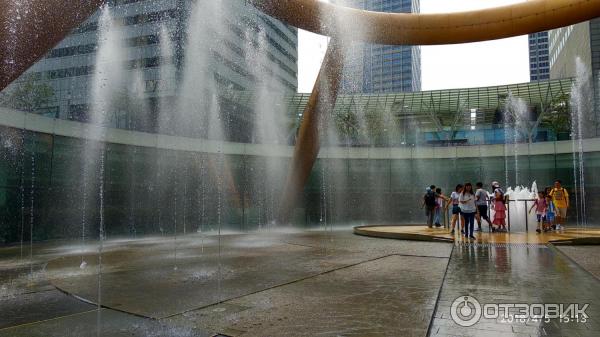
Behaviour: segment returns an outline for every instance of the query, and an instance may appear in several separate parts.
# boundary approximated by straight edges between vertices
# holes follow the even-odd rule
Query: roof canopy
[[[476,112],[477,124],[493,124],[495,112],[504,109],[507,97],[511,92],[513,96],[523,99],[529,106],[543,112],[556,98],[570,93],[573,79],[562,79],[477,88],[454,89],[414,92],[382,94],[366,94],[340,95],[336,103],[334,114],[344,113],[348,111],[356,111],[385,113],[398,119],[409,119],[417,122],[422,127],[440,131],[444,129],[454,129],[471,123],[471,113]],[[302,115],[310,94],[299,94],[288,98],[288,110],[291,114]]]

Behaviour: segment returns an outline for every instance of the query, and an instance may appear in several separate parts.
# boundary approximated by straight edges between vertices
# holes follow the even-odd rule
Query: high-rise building
[[[421,51],[419,46],[392,46],[369,44],[356,44],[348,51],[341,91],[349,93],[377,93],[421,91]],[[401,13],[420,13],[420,0],[344,0],[340,3],[349,7],[373,11]]]
[[[550,79],[584,76],[589,76],[593,99],[593,104],[594,116],[589,116],[589,120],[595,120],[591,123],[583,123],[587,126],[596,125],[595,135],[600,134],[600,114],[600,76],[600,19],[594,19],[590,21],[549,31]],[[582,65],[578,75],[578,64]]]
[[[185,0],[108,0],[112,18],[121,25],[126,53],[126,76],[133,77],[142,70],[143,95],[151,107],[156,105],[157,97],[173,97],[177,95],[177,87],[181,77],[187,35],[186,31],[193,1]],[[214,71],[215,79],[222,87],[237,91],[252,89],[256,86],[254,75],[247,69],[248,48],[256,47],[260,36],[264,42],[267,55],[262,66],[272,72],[275,84],[286,93],[293,94],[297,92],[297,29],[264,14],[242,0],[221,1],[222,10],[228,14],[222,18],[221,38],[218,49],[211,49],[212,58],[209,68]],[[70,34],[12,85],[14,87],[27,78],[50,85],[54,91],[53,100],[36,112],[63,119],[86,120],[89,108],[90,92],[97,52],[100,11],[98,11]],[[173,55],[161,55],[160,36],[163,26],[169,31]]]
[[[548,39],[548,31],[529,34],[529,49],[530,79],[531,81],[546,80],[550,78],[549,48]]]

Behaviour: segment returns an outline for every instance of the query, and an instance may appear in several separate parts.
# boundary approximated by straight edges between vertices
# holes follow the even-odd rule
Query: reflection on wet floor
[[[217,333],[233,336],[401,336],[450,335],[469,336],[600,335],[599,323],[600,282],[593,274],[599,258],[584,260],[587,271],[558,250],[541,245],[515,244],[478,244],[421,242],[374,238],[353,235],[349,229],[330,232],[265,233],[224,235],[219,242],[215,237],[191,235],[177,239],[177,260],[174,255],[173,240],[168,238],[147,238],[136,240],[110,240],[106,242],[102,270],[102,310],[99,315],[94,304],[98,294],[97,258],[93,242],[84,247],[68,243],[46,243],[35,246],[35,263],[18,259],[18,249],[11,247],[0,250],[0,336],[210,336]],[[555,322],[535,324],[483,320],[471,327],[461,327],[450,319],[450,305],[460,295],[471,295],[483,303],[495,302],[590,303],[589,320],[581,324]],[[88,265],[80,269],[82,255]],[[586,250],[597,257],[598,250]],[[570,256],[577,256],[577,252],[569,250]]]
[[[445,279],[431,331],[431,336],[600,336],[600,281],[553,248],[542,245],[490,245],[457,245],[452,255]],[[471,296],[477,299],[481,304],[522,303],[591,304],[585,312],[591,317],[585,322],[568,322],[536,320],[519,320],[514,318],[514,312],[510,312],[508,318],[500,318],[493,320],[483,318],[472,327],[460,327],[451,318],[451,305],[458,297]]]
[[[177,261],[174,257],[173,240],[168,238],[108,241],[102,258],[102,304],[107,307],[101,317],[101,334],[105,336],[119,335],[115,331],[131,336],[161,335],[157,325],[173,328],[163,336],[192,336],[219,333],[235,336],[328,335],[390,335],[394,331],[404,331],[404,335],[426,335],[452,247],[448,244],[409,242],[359,237],[347,230],[334,232],[268,233],[223,236],[220,241],[212,237],[188,236],[177,240]],[[4,259],[0,265],[7,270],[15,270],[10,282],[15,285],[12,299],[0,301],[0,311],[18,307],[21,314],[7,317],[0,336],[66,336],[72,331],[77,331],[76,336],[96,336],[95,306],[76,300],[97,301],[97,258],[90,247],[57,243],[53,245],[41,245],[36,249],[40,270],[33,278],[34,283],[49,287],[45,296],[40,290],[28,295],[27,261]],[[80,269],[81,251],[87,263],[86,268]],[[40,306],[46,301],[55,301],[54,308]]]

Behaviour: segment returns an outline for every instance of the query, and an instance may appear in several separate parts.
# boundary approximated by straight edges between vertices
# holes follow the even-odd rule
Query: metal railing
[[[511,200],[507,195],[506,202],[506,221],[508,232],[511,232],[511,219],[510,215],[511,209],[511,203],[523,202],[525,207],[525,229],[527,233],[529,230],[529,213],[528,209],[529,205],[528,202],[533,202],[537,199],[517,199]],[[447,207],[449,208],[444,212],[444,228],[450,229],[450,223],[452,216],[451,211],[451,207]],[[487,213],[489,219],[491,219],[491,200],[488,200],[488,204]],[[458,222],[459,226],[461,223],[461,217],[459,217]],[[489,230],[491,233],[491,226]]]

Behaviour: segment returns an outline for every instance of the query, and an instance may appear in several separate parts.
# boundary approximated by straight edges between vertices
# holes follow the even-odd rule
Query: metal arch
[[[517,36],[567,26],[592,19],[600,16],[600,0],[533,0],[500,7],[471,11],[453,13],[431,14],[383,13],[350,8],[315,0],[249,0],[250,3],[267,14],[296,27],[316,33],[329,36],[373,43],[391,45],[425,45],[462,43],[484,41]],[[339,27],[348,27],[349,22],[354,27],[361,27],[361,31],[353,31],[352,37],[338,32]]]

